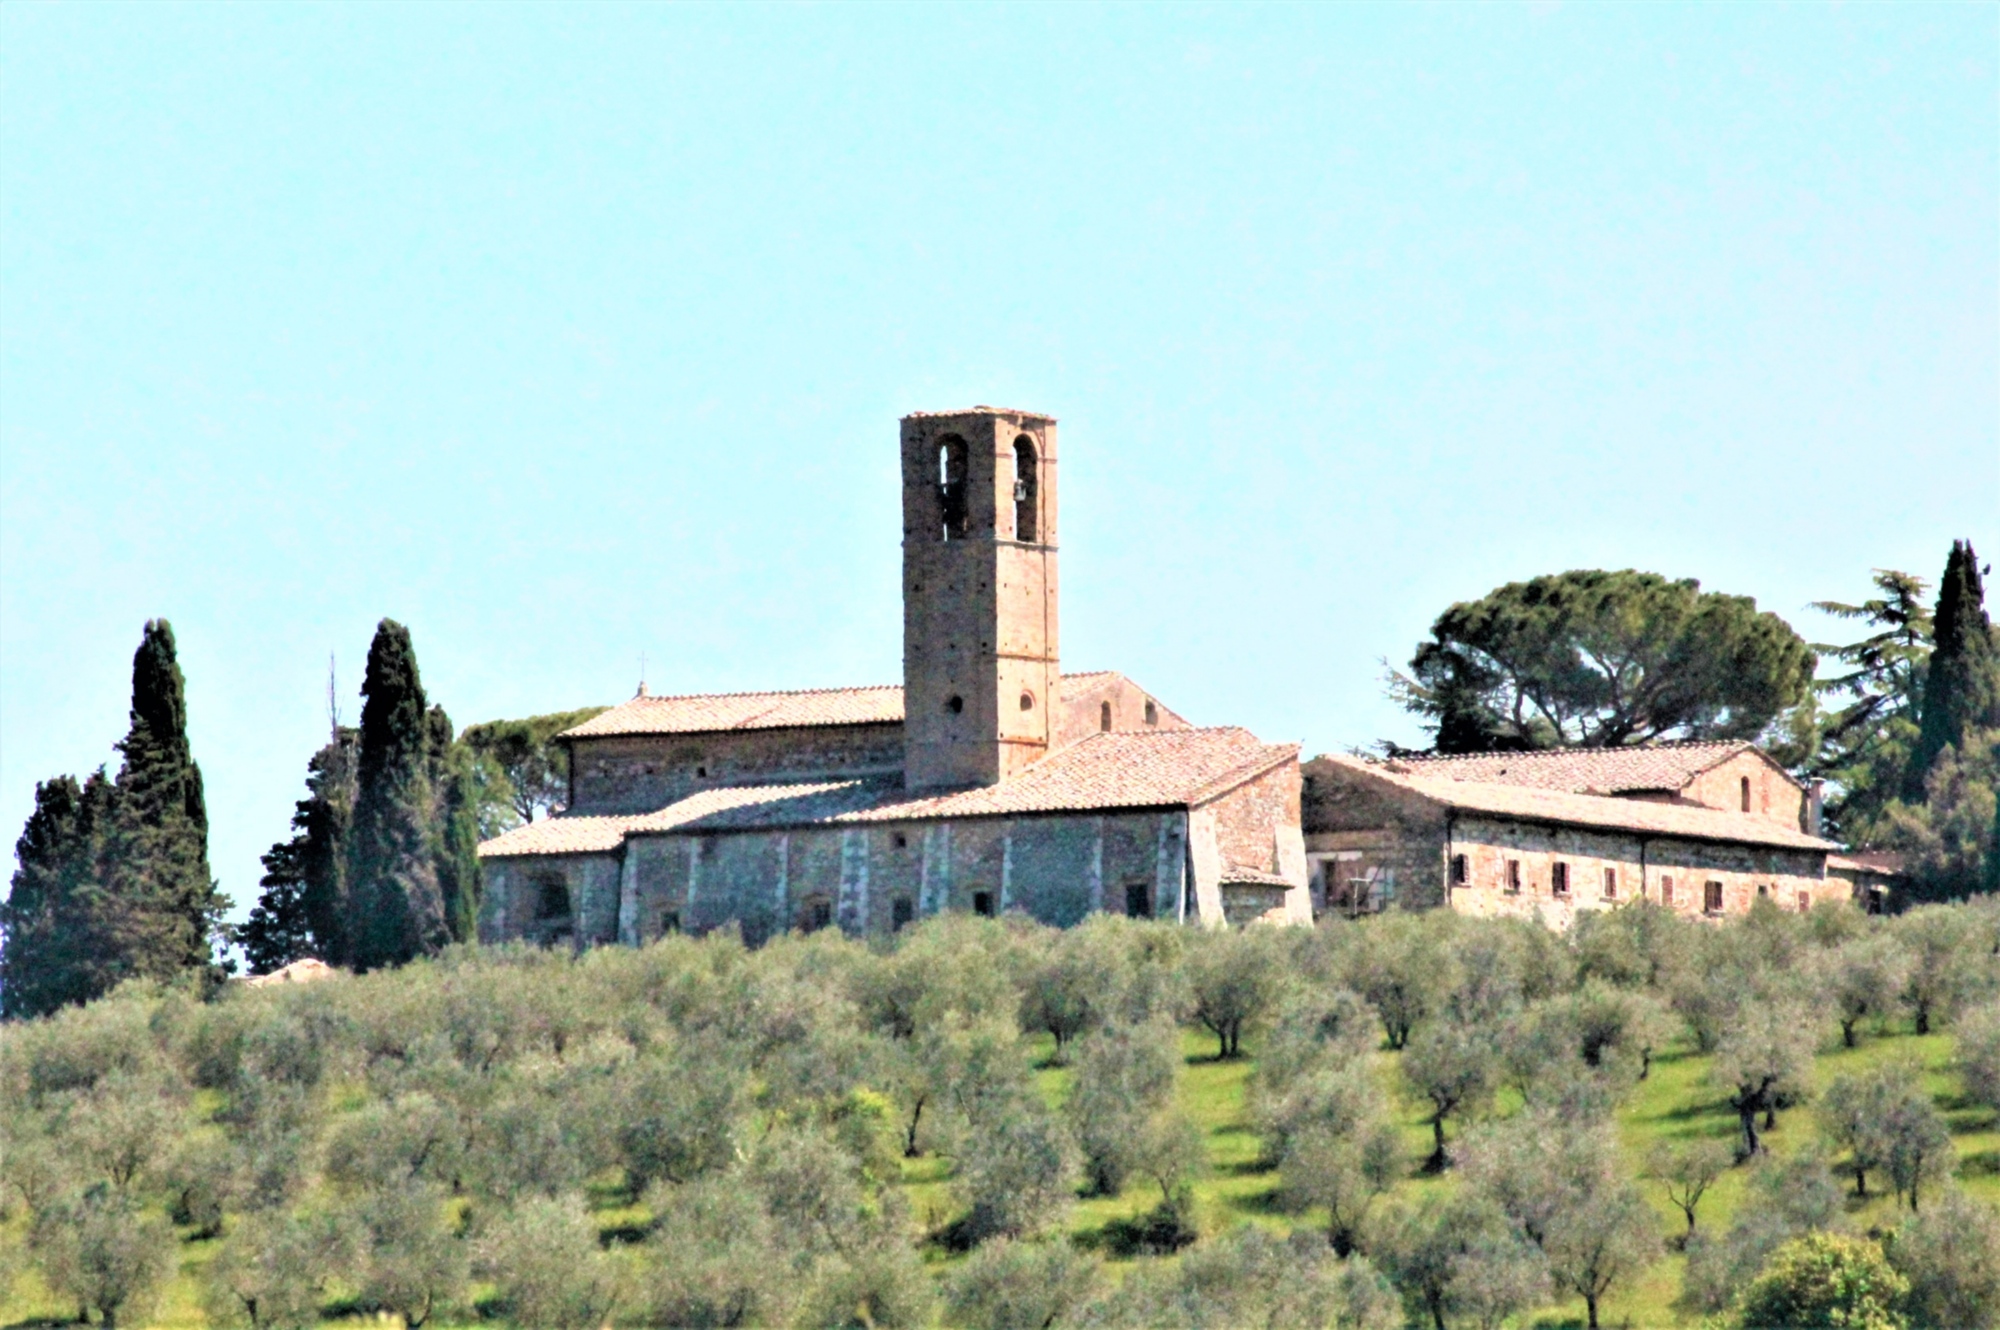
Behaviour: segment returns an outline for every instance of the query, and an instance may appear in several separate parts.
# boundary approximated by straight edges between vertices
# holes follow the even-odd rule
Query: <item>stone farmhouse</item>
[[[735,925],[752,941],[790,928],[885,933],[938,911],[1019,912],[1060,927],[1099,910],[1218,926],[1405,907],[1530,916],[1565,927],[1578,913],[1646,898],[1698,917],[1740,913],[1765,896],[1790,909],[1850,897],[1878,908],[1895,866],[1841,855],[1819,832],[1817,797],[1752,744],[1737,742],[1367,761],[1326,755],[1301,766],[1296,745],[1266,743],[1241,727],[1197,728],[1119,672],[1063,674],[1058,659],[1057,422],[1036,413],[979,407],[901,421],[904,676],[902,685],[656,698],[640,694],[562,735],[572,768],[565,812],[485,842],[481,940],[640,944],[669,932]]]
[[[1645,899],[1697,917],[1741,913],[1760,896],[1801,911],[1823,901],[1852,898],[1878,910],[1892,869],[1865,869],[1819,835],[1818,797],[1750,743],[1697,742],[1628,748],[1364,760],[1326,755],[1305,763],[1302,811],[1315,910],[1359,913],[1395,904],[1418,908],[1444,906],[1475,914],[1538,916],[1554,926],[1566,926],[1578,913]]]
[[[1297,745],[1267,744],[1243,728],[1196,728],[1121,673],[1062,674],[1058,654],[1057,422],[1035,413],[980,407],[968,411],[912,415],[901,421],[904,682],[899,686],[673,697],[639,695],[560,736],[571,754],[571,795],[563,814],[515,829],[480,846],[486,879],[480,938],[639,944],[669,932],[735,924],[753,941],[790,927],[879,934],[942,910],[1015,911],[1061,926],[1100,910],[1210,924],[1265,918],[1310,921]]]

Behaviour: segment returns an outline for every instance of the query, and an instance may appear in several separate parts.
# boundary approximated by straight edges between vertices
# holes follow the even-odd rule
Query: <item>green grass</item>
[[[1283,1233],[1299,1227],[1323,1229],[1324,1215],[1287,1213],[1280,1204],[1275,1173],[1260,1167],[1258,1141],[1248,1127],[1246,1093],[1255,1055],[1226,1063],[1215,1059],[1215,1040],[1192,1028],[1183,1034],[1182,1106],[1200,1126],[1208,1144],[1208,1170],[1195,1186],[1197,1219],[1204,1233],[1216,1233],[1248,1221]],[[1924,1068],[1925,1085],[1946,1116],[1958,1151],[1957,1179],[1969,1193],[2000,1205],[2000,1128],[1989,1111],[1964,1102],[1949,1066],[1953,1045],[1948,1033],[1922,1037],[1900,1032],[1870,1035],[1858,1049],[1827,1052],[1817,1059],[1815,1082],[1822,1085],[1843,1070],[1896,1056],[1914,1056]],[[1617,1111],[1616,1124],[1627,1165],[1635,1177],[1646,1152],[1660,1139],[1734,1138],[1736,1118],[1707,1078],[1709,1060],[1686,1045],[1669,1050]],[[1670,1250],[1640,1281],[1615,1289],[1604,1305],[1605,1324],[1647,1328],[1685,1323],[1672,1306],[1680,1287],[1684,1258]],[[915,1218],[928,1229],[940,1228],[953,1214],[946,1161],[928,1156],[902,1161],[900,1182]],[[1109,1226],[1144,1214],[1159,1198],[1150,1184],[1134,1184],[1119,1196],[1079,1198],[1069,1226],[1075,1240],[1093,1245]],[[191,1329],[202,1326],[198,1276],[218,1244],[208,1241],[182,1244],[180,1271],[152,1325]],[[0,1326],[56,1324],[75,1314],[51,1300],[32,1270],[25,1270],[0,1310]],[[1407,1167],[1399,1192],[1457,1185],[1449,1174],[1437,1180],[1419,1172],[1431,1142],[1424,1112],[1414,1103],[1397,1098]],[[1701,1202],[1702,1227],[1724,1229],[1743,1199],[1747,1169],[1738,1167],[1725,1176]],[[1766,1139],[1771,1150],[1784,1156],[1816,1142],[1816,1122],[1810,1105],[1785,1111]],[[1875,1193],[1863,1202],[1849,1196],[1849,1219],[1859,1231],[1884,1230],[1902,1218],[1895,1199]],[[1583,1304],[1576,1300],[1539,1309],[1520,1325],[1542,1330],[1583,1325]],[[1045,1063],[1053,1048],[1045,1039],[1038,1048],[1040,1088],[1053,1105],[1067,1093],[1071,1072]],[[1655,1184],[1643,1184],[1657,1209],[1663,1238],[1679,1234],[1685,1221]],[[629,1224],[640,1216],[607,1193],[601,1200],[607,1229]],[[1396,1088],[1396,1053],[1372,1054],[1385,1085]],[[941,1271],[961,1259],[929,1246],[924,1256]],[[1121,1278],[1138,1257],[1111,1260],[1113,1278]],[[16,1215],[9,1236],[18,1240],[25,1217]]]

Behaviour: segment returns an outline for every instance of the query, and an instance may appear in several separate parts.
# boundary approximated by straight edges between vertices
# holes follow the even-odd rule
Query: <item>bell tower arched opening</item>
[[[1036,452],[1032,440],[1022,434],[1013,444],[1014,464],[1013,498],[1014,502],[1014,538],[1019,542],[1032,543],[1039,541],[1039,484]]]
[[[938,486],[942,519],[942,540],[962,539],[967,534],[968,518],[968,445],[962,437],[952,433],[938,441]]]

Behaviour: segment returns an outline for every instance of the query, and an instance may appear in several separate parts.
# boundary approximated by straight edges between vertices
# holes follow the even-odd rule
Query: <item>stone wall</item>
[[[1322,912],[1343,907],[1330,888],[1349,873],[1367,882],[1367,896],[1358,903],[1369,908],[1432,908],[1446,904],[1444,886],[1446,817],[1436,806],[1386,786],[1351,779],[1333,764],[1316,760],[1303,766],[1302,815],[1306,853],[1311,863],[1315,908]]]
[[[483,861],[483,884],[477,931],[482,944],[523,939],[543,945],[566,941],[589,946],[618,938],[621,856],[611,853],[488,859]],[[551,886],[566,894],[571,911],[565,915],[545,911]]]
[[[1110,730],[1175,730],[1189,728],[1188,722],[1120,673],[1110,672],[1083,680],[1072,680],[1064,685],[1062,700],[1055,718],[1057,733],[1056,746],[1063,747],[1105,730],[1105,707],[1109,707]]]
[[[1453,820],[1447,854],[1465,858],[1466,883],[1450,888],[1453,907],[1476,915],[1539,916],[1553,926],[1566,927],[1579,912],[1613,908],[1637,898],[1665,904],[1690,917],[1746,913],[1759,894],[1768,893],[1784,908],[1793,909],[1844,896],[1846,885],[1823,878],[1821,853],[1667,838],[1485,818],[1461,817]],[[1721,909],[1708,910],[1708,883],[1721,884]],[[1568,891],[1557,892],[1556,866],[1568,868]],[[1519,889],[1510,886],[1510,864],[1517,866]],[[1672,884],[1672,901],[1664,901],[1667,885]],[[1614,875],[1607,889],[1606,871]]]
[[[1130,904],[1164,918],[1177,916],[1186,858],[1184,815],[1172,811],[1057,815],[688,835],[634,835],[624,849],[624,900],[615,935],[628,943],[644,943],[669,930],[703,931],[734,921],[755,941],[787,928],[812,928],[822,920],[851,933],[889,933],[906,911],[910,920],[946,910],[1019,910],[1050,926],[1071,926],[1096,909],[1124,913]]]
[[[903,756],[902,725],[893,722],[675,735],[618,736],[573,741],[573,813],[632,813],[652,811],[705,787],[776,781],[896,776],[901,773]]]

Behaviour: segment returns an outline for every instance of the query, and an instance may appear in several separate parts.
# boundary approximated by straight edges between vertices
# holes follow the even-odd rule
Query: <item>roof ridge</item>
[[[669,702],[705,699],[802,696],[902,689],[903,684],[891,684],[855,685],[792,689],[764,689],[714,693],[660,694],[646,694],[627,699],[625,704],[636,702]]]
[[[1410,762],[1434,762],[1492,760],[1529,760],[1591,754],[1640,753],[1708,748],[1748,748],[1757,746],[1752,740],[1675,740],[1634,744],[1571,746],[1545,749],[1511,750],[1459,753],[1399,753],[1394,760]]]

